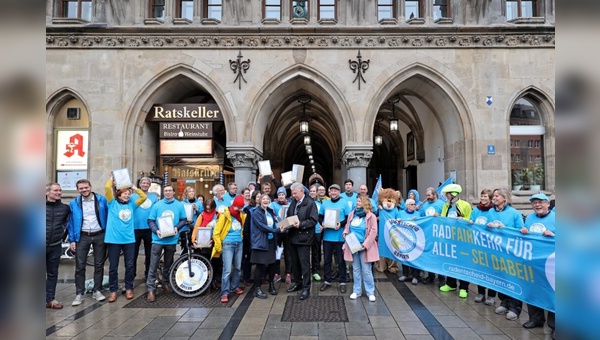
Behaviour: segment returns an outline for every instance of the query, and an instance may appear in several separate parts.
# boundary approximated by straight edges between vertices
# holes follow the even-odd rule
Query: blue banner
[[[391,220],[387,221],[379,239],[379,248],[380,256],[396,260],[404,264],[434,273],[452,277],[489,288],[547,310],[555,311],[555,241],[553,237],[546,237],[539,234],[521,234],[518,229],[505,228],[493,229],[483,225],[471,224],[467,221],[444,217],[424,217],[410,222]]]

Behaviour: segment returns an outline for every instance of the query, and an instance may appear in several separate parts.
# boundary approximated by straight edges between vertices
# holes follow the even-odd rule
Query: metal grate
[[[150,303],[146,299],[146,294],[143,294],[124,306],[124,308],[213,308],[220,307],[231,308],[239,296],[235,294],[229,294],[229,303],[220,303],[220,292],[216,292],[210,291],[198,297],[192,298],[185,298],[173,293],[164,293],[159,291],[159,294],[157,294],[155,302]]]
[[[344,302],[343,296],[310,296],[307,300],[301,301],[298,296],[288,296],[285,305],[281,321],[284,322],[349,322],[348,317]]]

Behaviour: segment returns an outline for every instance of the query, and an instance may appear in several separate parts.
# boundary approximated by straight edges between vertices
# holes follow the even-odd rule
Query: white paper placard
[[[362,249],[362,246],[354,233],[351,233],[346,236],[345,240],[352,254],[356,253]]]
[[[116,189],[129,188],[133,186],[133,184],[129,172],[128,168],[122,168],[124,169],[119,169],[113,170],[113,182],[115,183]]]
[[[193,222],[194,217],[194,213],[193,204],[189,203],[183,203],[187,221],[189,222]]]
[[[280,221],[286,218],[288,209],[289,209],[289,204],[287,205],[283,205],[280,210],[279,212],[279,216],[278,216]]]
[[[258,164],[259,173],[262,174],[263,177],[271,176],[273,175],[271,167],[270,162],[269,160],[262,160],[264,161],[259,161]]]
[[[293,164],[292,169],[292,180],[295,182],[302,182],[303,179],[304,167],[303,165]]]
[[[324,218],[324,219],[322,224],[324,228],[336,228],[338,221],[339,223],[340,212],[338,209],[334,209],[328,208],[329,209],[325,209]]]
[[[213,228],[205,227],[201,228],[198,228],[197,231],[196,241],[195,241],[197,246],[203,248],[210,247],[213,234]]]
[[[287,187],[294,183],[292,176],[293,176],[292,171],[288,171],[281,174],[282,181],[282,185]]]
[[[282,220],[281,222],[277,223],[277,227],[282,231],[284,231],[290,228],[292,228],[295,222],[299,222],[297,215],[293,215]]]
[[[172,236],[176,234],[173,222],[173,218],[170,216],[160,216],[162,217],[158,217],[156,221],[159,228],[161,234],[161,238]]]

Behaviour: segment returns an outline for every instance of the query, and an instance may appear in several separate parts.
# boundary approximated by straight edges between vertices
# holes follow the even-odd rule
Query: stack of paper
[[[156,221],[159,228],[161,234],[161,238],[172,236],[176,234],[173,222],[173,218],[170,216],[160,216],[162,217],[158,217]]]
[[[362,250],[362,246],[354,233],[351,233],[346,236],[345,240],[348,247],[352,254],[353,254],[361,250]]]
[[[128,188],[132,187],[133,185],[129,172],[128,168],[125,168],[121,169],[113,170],[113,181],[115,185],[117,190],[119,189]]]
[[[288,229],[293,227],[296,222],[300,223],[298,218],[297,215],[293,215],[282,220],[281,222],[277,223],[277,227],[282,231],[284,231]]]

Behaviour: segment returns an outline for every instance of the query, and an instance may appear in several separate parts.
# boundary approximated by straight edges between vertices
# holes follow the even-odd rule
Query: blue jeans
[[[55,294],[57,283],[58,272],[60,259],[62,252],[62,248],[61,244],[53,246],[47,246],[46,249],[46,303],[53,301],[55,298]]]
[[[128,290],[133,290],[134,270],[134,263],[135,243],[123,244],[118,244],[106,243],[108,251],[109,267],[109,284],[110,292],[117,292],[118,288],[118,268],[121,249],[124,254],[125,278],[125,288]]]
[[[222,252],[221,256],[223,263],[223,270],[221,282],[221,296],[227,295],[232,291],[239,287],[241,271],[241,267],[243,248],[242,242],[224,242],[222,245]]]
[[[375,289],[374,278],[372,272],[372,263],[365,262],[365,253],[363,250],[353,254],[353,273],[354,277],[353,292],[360,296],[362,293],[361,285],[361,281],[365,282],[364,283],[365,289],[367,296],[375,295]]]

